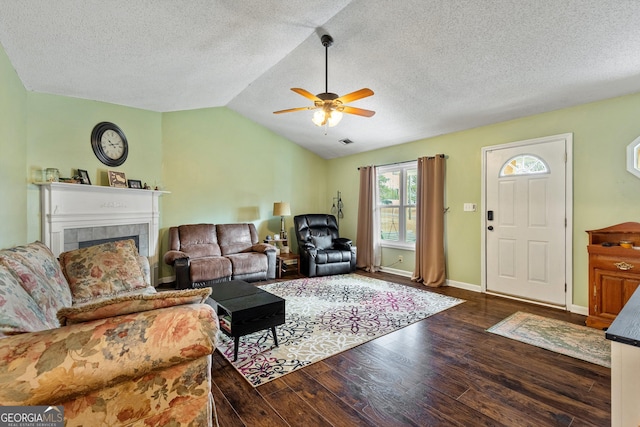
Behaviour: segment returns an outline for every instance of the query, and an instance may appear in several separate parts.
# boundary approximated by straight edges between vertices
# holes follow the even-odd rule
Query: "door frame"
[[[565,281],[566,285],[565,302],[565,308],[568,312],[573,310],[573,229],[573,133],[566,133],[549,136],[484,147],[481,150],[482,161],[481,192],[481,293],[493,294],[487,291],[487,271],[486,236],[487,228],[486,212],[487,208],[486,195],[487,168],[486,161],[487,152],[498,149],[504,149],[551,142],[564,138],[566,149],[565,176],[565,213],[566,217],[565,236]],[[499,294],[495,294],[503,297],[551,307],[558,308],[558,306]]]

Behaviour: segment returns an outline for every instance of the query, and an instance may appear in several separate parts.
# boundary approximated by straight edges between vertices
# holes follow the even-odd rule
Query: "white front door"
[[[557,306],[566,306],[566,223],[566,183],[567,135],[545,138],[483,149],[485,168],[485,218],[483,222],[485,230],[486,291]]]

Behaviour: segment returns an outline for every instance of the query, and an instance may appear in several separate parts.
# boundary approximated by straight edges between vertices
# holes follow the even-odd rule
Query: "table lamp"
[[[290,206],[288,202],[275,202],[273,206],[273,216],[281,216],[281,222],[280,239],[286,239],[286,235],[284,221],[284,216],[288,216],[291,215]]]

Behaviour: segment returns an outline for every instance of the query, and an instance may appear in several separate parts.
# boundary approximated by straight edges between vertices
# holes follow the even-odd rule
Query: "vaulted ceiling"
[[[95,100],[162,112],[225,106],[325,158],[333,158],[640,91],[640,0],[383,0],[281,1],[183,0],[0,0],[0,42],[27,90]],[[296,86],[317,94],[325,91],[325,51],[319,39],[325,32],[336,40],[329,50],[328,90],[343,95],[366,86],[376,94],[350,105],[377,111],[371,119],[347,114],[338,126],[326,129],[312,125],[310,110],[274,116],[273,111],[311,105],[311,101],[289,90]],[[338,142],[345,137],[354,142],[348,146]]]

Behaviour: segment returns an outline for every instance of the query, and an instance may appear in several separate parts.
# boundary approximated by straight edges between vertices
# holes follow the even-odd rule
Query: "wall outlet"
[[[403,263],[403,255],[398,255],[398,261],[399,263]]]

